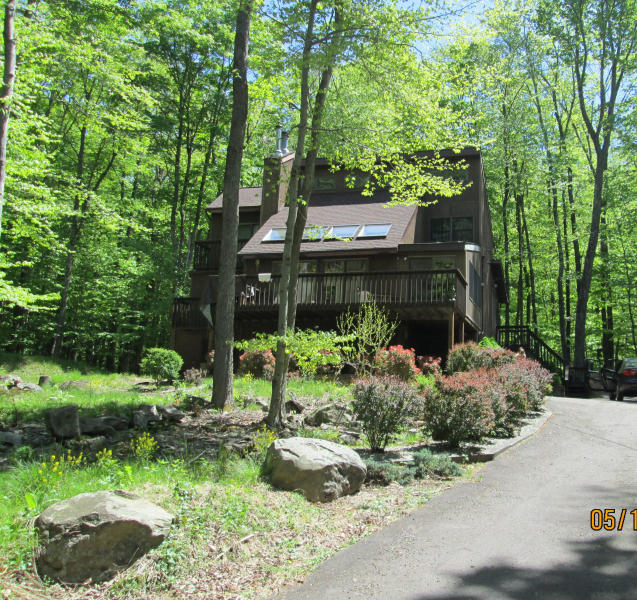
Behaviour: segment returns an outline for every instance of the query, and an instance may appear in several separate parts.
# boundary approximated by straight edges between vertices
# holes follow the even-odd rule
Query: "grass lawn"
[[[303,579],[306,573],[330,555],[410,511],[460,479],[472,476],[471,468],[459,479],[421,479],[408,485],[366,486],[357,494],[326,504],[311,504],[298,494],[275,490],[260,478],[260,466],[273,434],[257,433],[254,450],[243,456],[228,452],[202,453],[191,444],[172,444],[184,432],[182,427],[144,433],[132,431],[117,447],[109,447],[88,459],[75,447],[50,446],[43,450],[24,446],[6,454],[0,477],[0,598],[256,598],[268,598],[283,586]],[[81,492],[120,488],[130,490],[162,506],[177,517],[169,538],[159,547],[109,583],[72,589],[39,581],[33,570],[33,551],[37,542],[33,532],[33,520],[46,506]],[[37,382],[40,375],[49,374],[56,385],[37,393],[0,393],[0,425],[9,426],[42,420],[45,409],[64,404],[78,403],[81,414],[129,414],[137,404],[178,403],[190,394],[210,399],[210,379],[195,387],[167,390],[137,385],[141,378],[130,375],[114,375],[44,359],[25,359],[0,355],[0,373],[15,373],[27,381]],[[199,427],[211,435],[242,428],[241,423],[248,422],[248,432],[253,436],[263,412],[241,409],[251,398],[270,396],[270,382],[239,377],[235,383],[235,408],[224,414],[208,409],[188,417],[188,427]],[[328,381],[292,381],[287,389],[314,404],[328,398],[350,401],[349,387]],[[86,388],[59,390],[59,384],[70,379],[86,382]],[[334,438],[334,431],[305,429],[302,434]],[[418,435],[405,431],[403,439],[414,444]]]

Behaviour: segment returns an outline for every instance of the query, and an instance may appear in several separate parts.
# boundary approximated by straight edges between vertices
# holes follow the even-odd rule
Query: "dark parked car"
[[[637,395],[637,358],[630,358],[618,362],[615,369],[604,368],[601,373],[604,386],[610,393],[610,398],[620,401],[624,400],[625,395]]]

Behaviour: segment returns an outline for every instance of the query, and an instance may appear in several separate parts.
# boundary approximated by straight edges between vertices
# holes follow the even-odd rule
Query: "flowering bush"
[[[512,363],[516,357],[514,353],[506,349],[489,347],[481,347],[472,342],[455,346],[449,351],[446,369],[449,375],[459,372],[469,371],[483,367],[489,369],[497,368],[505,364]]]
[[[447,377],[439,377],[435,386],[425,390],[424,415],[425,429],[436,440],[444,440],[455,446],[464,441],[478,441],[492,431],[495,425],[495,416],[492,404],[498,401],[497,389],[493,385],[486,370],[463,372]]]
[[[421,373],[416,364],[414,350],[405,348],[401,345],[395,345],[378,351],[375,358],[375,367],[378,374],[382,376],[388,376],[397,377],[405,382],[413,379]]]
[[[352,406],[356,418],[362,422],[362,428],[368,440],[372,450],[383,450],[405,422],[406,418],[415,411],[417,400],[417,393],[412,386],[394,377],[375,378],[356,381],[353,391],[354,400]]]
[[[428,355],[429,356],[421,356],[417,357],[416,364],[420,369],[423,375],[432,375],[437,376],[441,374],[441,357],[432,356]]]
[[[256,378],[271,380],[274,374],[275,364],[275,358],[271,350],[258,351],[246,351],[241,354],[239,358],[239,366],[238,370],[239,374],[244,375],[249,374]]]

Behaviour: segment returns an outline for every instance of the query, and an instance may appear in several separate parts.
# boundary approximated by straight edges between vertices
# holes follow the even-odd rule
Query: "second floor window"
[[[431,219],[431,240],[435,242],[444,242],[453,241],[474,242],[473,223],[473,217],[450,217],[448,218],[437,218]]]

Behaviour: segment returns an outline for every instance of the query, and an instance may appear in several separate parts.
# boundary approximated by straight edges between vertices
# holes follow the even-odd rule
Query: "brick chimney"
[[[282,131],[281,126],[277,126],[277,147],[274,153],[264,160],[264,168],[261,205],[260,212],[260,225],[264,224],[271,216],[275,214],[284,206],[293,163],[294,153],[287,150],[288,131]]]

